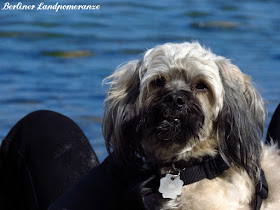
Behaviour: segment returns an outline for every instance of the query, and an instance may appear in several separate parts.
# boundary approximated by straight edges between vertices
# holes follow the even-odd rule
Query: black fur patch
[[[186,143],[186,141],[192,137],[198,137],[199,132],[204,124],[204,117],[200,102],[197,99],[192,92],[182,90],[175,93],[181,95],[185,103],[178,106],[174,102],[169,100],[169,99],[174,92],[166,89],[162,89],[152,94],[146,101],[145,106],[141,113],[143,118],[141,127],[143,131],[143,135],[148,137],[154,141],[159,141],[159,143],[163,145],[175,143]]]

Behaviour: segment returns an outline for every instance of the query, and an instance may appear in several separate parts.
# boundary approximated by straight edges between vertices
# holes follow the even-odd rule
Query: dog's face
[[[103,124],[103,129],[108,150],[111,146],[121,159],[142,158],[149,162],[160,163],[170,163],[179,160],[214,154],[218,149],[228,161],[237,163],[238,167],[244,167],[249,159],[253,157],[254,150],[258,150],[259,138],[258,131],[263,129],[266,113],[262,99],[252,86],[249,77],[243,74],[239,69],[224,58],[216,55],[203,48],[197,43],[184,43],[182,44],[167,44],[159,46],[147,51],[141,60],[134,60],[119,68],[113,75],[109,77],[111,85],[106,100],[106,109]]]
[[[145,157],[154,161],[167,161],[180,158],[181,155],[185,155],[190,153],[195,145],[198,144],[212,136],[213,123],[222,107],[223,101],[222,96],[224,91],[219,74],[218,66],[209,58],[204,58],[205,53],[198,50],[194,52],[190,55],[188,50],[191,46],[174,45],[171,51],[167,46],[162,46],[149,51],[145,55],[144,60],[147,64],[147,68],[140,82],[139,106],[142,119],[142,135],[141,144],[145,153]],[[216,142],[211,143],[216,145]]]

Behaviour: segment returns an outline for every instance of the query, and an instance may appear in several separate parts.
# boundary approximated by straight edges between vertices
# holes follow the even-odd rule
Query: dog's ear
[[[110,76],[103,81],[110,85],[105,102],[105,108],[102,126],[104,138],[105,138],[106,146],[108,152],[114,151],[114,157],[115,157],[125,163],[134,162],[130,159],[136,157],[138,145],[136,145],[138,141],[136,140],[137,136],[136,133],[139,122],[137,119],[138,114],[136,109],[137,105],[137,101],[139,94],[140,79],[139,76],[142,62],[139,60],[133,60],[117,68],[117,70]]]
[[[223,85],[224,90],[223,107],[216,121],[216,130],[218,135],[219,147],[220,151],[227,160],[228,162],[232,162],[239,169],[243,168],[247,171],[250,177],[258,179],[260,166],[261,140],[264,130],[264,126],[266,118],[266,109],[263,100],[252,84],[249,76],[242,73],[238,67],[232,64],[228,60],[220,59],[215,62],[218,66]]]

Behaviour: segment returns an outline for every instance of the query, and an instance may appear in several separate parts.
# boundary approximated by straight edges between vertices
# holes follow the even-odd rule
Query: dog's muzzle
[[[194,137],[198,137],[199,132],[203,125],[204,121],[204,117],[200,102],[198,100],[191,91],[178,91],[174,92],[163,92],[152,99],[151,100],[151,106],[146,109],[145,118],[144,122],[147,128],[149,135],[152,135],[154,139],[169,141],[186,142],[189,138]]]

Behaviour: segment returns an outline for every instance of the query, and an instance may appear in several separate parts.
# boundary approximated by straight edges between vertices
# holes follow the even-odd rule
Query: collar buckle
[[[268,186],[267,182],[265,178],[264,172],[262,169],[261,173],[260,180],[256,187],[256,194],[259,195],[262,199],[266,199],[268,196]]]
[[[268,192],[269,194],[268,186],[265,176],[264,172],[265,171],[261,170],[260,179],[256,187],[256,199],[255,210],[260,210],[262,205],[263,200],[268,198]]]

